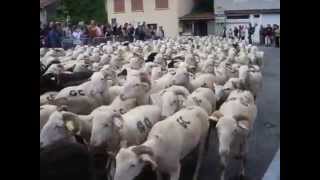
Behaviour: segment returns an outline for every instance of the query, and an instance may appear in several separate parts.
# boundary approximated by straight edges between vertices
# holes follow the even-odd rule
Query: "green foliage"
[[[105,23],[107,20],[107,16],[105,8],[105,0],[61,0],[59,5],[57,9],[57,14],[56,19],[66,19],[69,14],[72,25],[77,23],[80,21],[84,21],[87,23],[91,21],[92,19],[99,23]]]
[[[213,12],[213,0],[195,0],[195,2],[194,0],[195,4],[192,10],[192,12]]]

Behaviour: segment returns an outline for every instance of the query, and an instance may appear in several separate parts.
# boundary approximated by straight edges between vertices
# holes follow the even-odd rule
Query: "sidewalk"
[[[280,149],[279,149],[267,170],[262,180],[280,180]]]

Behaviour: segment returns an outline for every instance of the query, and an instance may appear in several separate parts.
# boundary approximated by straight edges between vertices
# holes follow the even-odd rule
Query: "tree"
[[[89,22],[92,19],[99,23],[105,23],[107,19],[107,16],[105,8],[105,0],[61,0],[58,8],[57,9],[57,14],[56,19],[66,19],[68,15],[71,17],[71,23],[75,24],[81,21]]]

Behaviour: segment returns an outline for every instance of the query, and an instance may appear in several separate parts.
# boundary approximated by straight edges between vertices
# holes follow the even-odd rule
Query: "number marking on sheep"
[[[145,133],[146,129],[142,122],[140,121],[137,122],[137,127],[140,132],[141,133]]]
[[[146,117],[145,116],[144,122],[147,128],[151,129],[152,128],[152,124],[148,118]]]
[[[181,116],[176,120],[183,128],[188,128],[188,125],[191,123],[189,121],[185,121]]]
[[[81,96],[85,96],[85,92],[84,94],[83,90],[77,90],[79,91],[73,90],[72,89],[69,93],[70,96],[76,96],[80,95]]]

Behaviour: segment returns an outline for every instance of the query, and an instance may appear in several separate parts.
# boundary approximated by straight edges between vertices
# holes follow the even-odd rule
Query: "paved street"
[[[263,89],[257,100],[258,106],[258,113],[254,128],[250,138],[250,144],[249,155],[246,170],[247,168],[247,175],[249,180],[261,180],[268,167],[279,147],[280,143],[280,49],[260,47],[265,53],[265,66],[263,72],[264,78],[263,85]],[[212,142],[210,145],[210,152],[209,157],[204,162],[200,174],[200,180],[212,180],[219,179],[218,168],[218,163],[219,159],[217,155],[217,149],[216,142]],[[234,179],[238,172],[240,163],[235,160],[231,162],[231,166],[227,171],[227,180]],[[182,177],[179,179],[186,180],[191,180],[194,167],[193,162],[189,162],[183,169]],[[213,132],[211,139],[215,139],[215,135]]]

